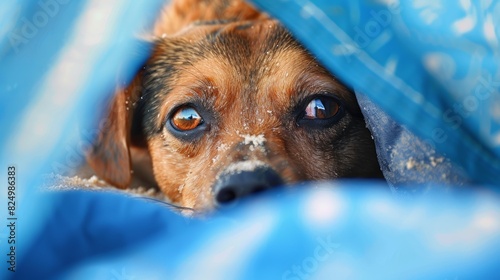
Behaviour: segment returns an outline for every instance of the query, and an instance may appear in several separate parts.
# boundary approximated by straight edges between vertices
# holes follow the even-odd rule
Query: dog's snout
[[[229,172],[220,176],[214,187],[215,200],[216,204],[221,206],[232,202],[246,196],[256,194],[264,191],[284,184],[282,178],[272,169],[268,167],[258,167],[257,169],[235,172]]]

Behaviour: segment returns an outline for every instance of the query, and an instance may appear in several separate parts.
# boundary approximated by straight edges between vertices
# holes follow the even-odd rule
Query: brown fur
[[[320,180],[344,177],[380,177],[380,173],[373,144],[353,94],[322,67],[279,23],[239,0],[228,1],[176,0],[163,12],[154,30],[156,47],[147,63],[128,88],[117,93],[110,109],[111,128],[98,139],[93,153],[89,154],[89,161],[101,177],[120,187],[126,187],[130,177],[130,146],[147,149],[151,157],[154,175],[160,188],[174,203],[199,210],[214,208],[213,186],[219,175],[232,163],[247,160],[256,160],[263,162],[277,172],[287,184],[308,180]],[[324,93],[334,96],[342,102],[345,113],[335,124],[319,129],[299,125],[296,114],[297,106],[311,95]],[[184,104],[194,104],[202,109],[207,127],[200,137],[193,139],[181,139],[168,131],[165,124],[173,109]],[[261,146],[244,141],[257,136],[265,138]]]

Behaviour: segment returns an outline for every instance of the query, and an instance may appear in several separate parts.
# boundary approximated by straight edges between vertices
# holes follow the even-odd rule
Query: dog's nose
[[[284,184],[282,178],[272,169],[268,167],[257,167],[256,169],[248,171],[231,172],[223,173],[216,182],[214,186],[214,191],[216,203],[221,206],[230,203],[243,197],[261,192],[271,188],[279,186]]]

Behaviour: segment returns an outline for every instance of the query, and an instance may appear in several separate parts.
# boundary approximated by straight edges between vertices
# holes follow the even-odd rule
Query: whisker
[[[187,210],[195,212],[195,209],[193,208],[181,206],[171,203],[158,199],[150,197],[139,197],[142,199],[153,201],[158,203],[167,205],[169,207],[173,208],[177,210]]]

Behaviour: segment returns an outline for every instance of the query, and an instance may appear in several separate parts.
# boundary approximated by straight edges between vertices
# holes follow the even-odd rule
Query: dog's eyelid
[[[322,98],[331,98],[335,100],[341,106],[345,105],[344,104],[340,98],[341,94],[339,94],[334,91],[318,91],[314,93],[300,94],[295,106],[294,107],[294,111],[300,111],[306,108],[309,103],[315,99]]]

